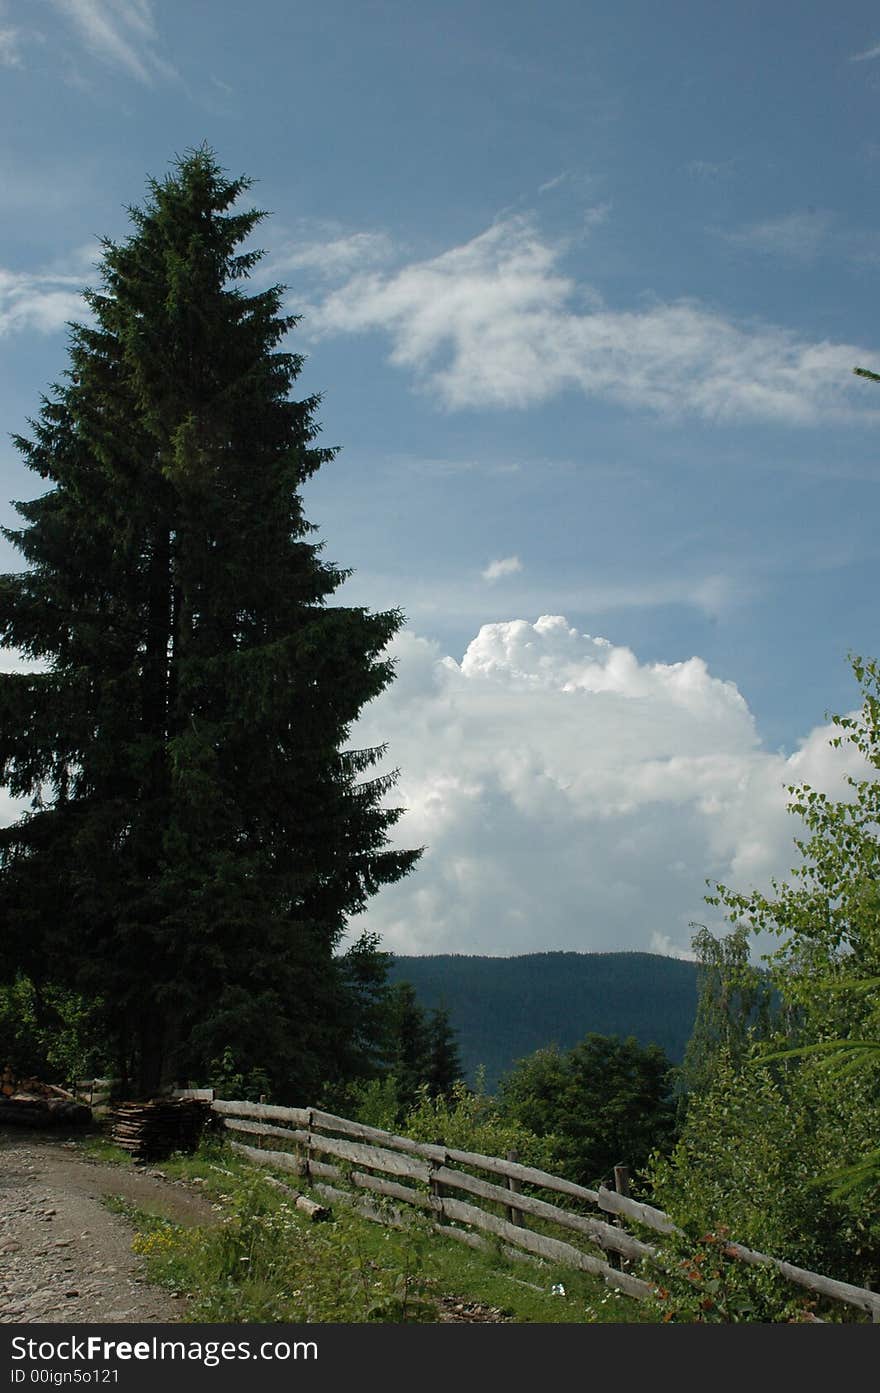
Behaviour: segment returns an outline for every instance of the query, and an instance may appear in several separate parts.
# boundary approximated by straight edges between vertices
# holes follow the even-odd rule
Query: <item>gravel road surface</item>
[[[123,1217],[106,1209],[101,1197],[118,1194],[146,1211],[186,1224],[207,1224],[218,1218],[209,1201],[178,1182],[169,1182],[148,1168],[128,1169],[86,1160],[70,1135],[6,1129],[0,1132],[0,1323],[177,1322],[185,1311],[185,1299],[146,1282],[143,1261],[131,1251],[132,1229]]]

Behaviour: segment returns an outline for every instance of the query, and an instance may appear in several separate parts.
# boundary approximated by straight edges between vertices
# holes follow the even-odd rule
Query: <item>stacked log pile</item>
[[[197,1146],[210,1112],[210,1105],[193,1099],[166,1099],[162,1098],[140,1103],[126,1102],[116,1104],[110,1111],[112,1140],[139,1161],[155,1161],[166,1157],[174,1151],[194,1151]]]
[[[0,1125],[39,1127],[74,1124],[81,1125],[88,1123],[92,1116],[90,1108],[76,1101],[71,1093],[60,1086],[46,1083],[36,1078],[17,1080],[11,1067],[7,1065],[0,1076]]]

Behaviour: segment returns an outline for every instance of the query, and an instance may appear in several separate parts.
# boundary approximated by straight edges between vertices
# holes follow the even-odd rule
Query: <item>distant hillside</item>
[[[423,1008],[446,1006],[457,1038],[465,1076],[472,1083],[479,1065],[485,1066],[487,1087],[492,1092],[500,1076],[518,1059],[552,1043],[568,1050],[588,1033],[636,1037],[641,1044],[658,1043],[674,1062],[680,1063],[692,1028],[697,1002],[697,964],[654,954],[631,952],[605,953],[546,952],[505,958],[457,955],[394,958],[389,980],[411,982]]]

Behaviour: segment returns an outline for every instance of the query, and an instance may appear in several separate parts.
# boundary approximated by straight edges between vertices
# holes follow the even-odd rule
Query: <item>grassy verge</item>
[[[110,1202],[135,1225],[134,1248],[145,1257],[150,1279],[189,1296],[186,1320],[229,1323],[382,1322],[436,1321],[454,1305],[487,1307],[497,1319],[520,1323],[584,1323],[645,1321],[654,1318],[641,1304],[614,1293],[597,1279],[572,1270],[509,1260],[497,1248],[481,1253],[437,1234],[417,1211],[401,1230],[368,1221],[342,1205],[334,1205],[331,1220],[313,1223],[253,1167],[211,1141],[193,1156],[177,1156],[161,1163],[162,1174],[194,1184],[219,1207],[219,1223],[209,1228],[185,1228],[146,1214],[122,1200]],[[89,1138],[82,1143],[86,1153],[105,1162],[119,1159],[102,1139]]]

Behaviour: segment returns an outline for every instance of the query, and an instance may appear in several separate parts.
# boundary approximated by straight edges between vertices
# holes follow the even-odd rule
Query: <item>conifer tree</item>
[[[429,1046],[426,1076],[429,1094],[433,1097],[451,1097],[455,1084],[461,1080],[463,1073],[455,1031],[451,1023],[448,1009],[444,1006],[432,1009],[428,1024]]]
[[[403,981],[394,984],[389,990],[387,999],[388,1039],[388,1066],[396,1081],[398,1100],[402,1115],[415,1105],[420,1085],[426,1082],[430,1047],[430,1033],[424,1011],[418,1002],[414,987],[409,982]]]
[[[24,525],[7,533],[29,568],[0,578],[0,643],[18,648],[43,670],[0,676],[0,782],[34,806],[0,837],[0,921],[3,971],[27,970],[36,981],[61,980],[100,1001],[121,1069],[145,1097],[169,1076],[193,1074],[229,1047],[241,1066],[265,1068],[277,1090],[304,1097],[344,1053],[337,1035],[352,1025],[350,978],[336,954],[348,921],[381,886],[405,875],[420,853],[388,849],[388,832],[401,812],[384,805],[395,775],[375,775],[382,749],[346,750],[351,723],[394,676],[384,651],[403,616],[326,603],[348,573],[325,561],[303,514],[301,487],[336,451],[316,446],[318,397],[289,397],[303,360],[282,346],[297,320],[283,312],[283,286],[245,295],[241,285],[263,254],[244,245],[264,214],[236,207],[252,181],[228,178],[205,147],[185,155],[130,213],[133,229],[125,242],[103,241],[100,288],[85,293],[92,321],[71,326],[69,369],[17,446],[49,491],[16,507]]]

